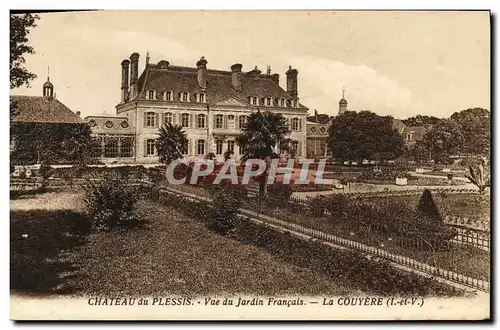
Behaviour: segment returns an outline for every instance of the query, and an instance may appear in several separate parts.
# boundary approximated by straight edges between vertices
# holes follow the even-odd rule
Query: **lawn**
[[[201,224],[165,206],[160,206],[148,201],[140,201],[138,211],[148,223],[145,227],[128,232],[117,231],[96,233],[88,231],[88,222],[79,211],[69,211],[64,209],[81,210],[81,196],[77,193],[64,194],[43,194],[13,201],[11,208],[11,290],[18,292],[49,294],[60,293],[78,295],[155,295],[166,294],[187,296],[237,294],[268,295],[329,295],[360,294],[359,290],[354,290],[335,279],[309,269],[294,266],[255,246],[215,234]]]

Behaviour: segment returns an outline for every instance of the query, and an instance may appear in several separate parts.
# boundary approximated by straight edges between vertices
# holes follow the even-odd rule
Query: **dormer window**
[[[205,103],[205,94],[203,93],[201,93],[197,95],[197,102],[201,103]]]
[[[153,90],[148,90],[146,94],[146,99],[151,100],[157,99],[156,98],[155,91]]]
[[[267,97],[266,99],[265,97],[265,105],[268,106],[272,106],[272,99],[271,97]]]
[[[281,98],[280,101],[280,107],[286,107],[286,100],[285,98]]]
[[[163,94],[163,100],[166,101],[172,101],[172,92],[170,91],[164,91]]]
[[[184,102],[189,102],[189,94],[188,92],[184,92],[182,93],[181,94],[181,101]]]
[[[294,108],[298,108],[299,103],[298,100],[299,99],[296,99],[292,100],[292,107]]]
[[[259,102],[258,97],[254,96],[252,96],[251,98],[250,96],[250,101],[251,105],[259,105]]]

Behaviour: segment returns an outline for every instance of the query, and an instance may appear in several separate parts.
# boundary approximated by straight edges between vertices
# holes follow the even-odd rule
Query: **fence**
[[[245,216],[251,217],[267,224],[275,226],[279,228],[292,231],[333,244],[339,247],[352,249],[364,252],[371,256],[387,260],[395,264],[428,274],[428,275],[472,288],[486,291],[490,291],[490,286],[489,281],[475,278],[435,265],[431,265],[400,254],[388,251],[380,241],[374,244],[375,241],[358,241],[354,239],[360,239],[354,235],[350,238],[343,237],[339,235],[315,228],[311,228],[310,224],[304,223],[299,224],[286,218],[275,209],[267,207],[262,203],[254,199],[253,204],[250,199],[243,202],[244,208],[240,208],[240,213]],[[178,189],[180,186],[169,186],[164,192],[187,198],[209,202],[212,200],[205,196],[198,196],[194,188],[188,193],[185,187]],[[422,240],[414,239],[394,238],[393,243],[398,247],[425,248],[426,243]],[[298,202],[303,203],[300,199]]]

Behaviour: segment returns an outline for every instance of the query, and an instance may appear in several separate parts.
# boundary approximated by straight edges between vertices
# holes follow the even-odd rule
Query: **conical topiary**
[[[420,199],[417,209],[420,214],[426,216],[430,220],[434,220],[442,223],[443,219],[440,213],[432,195],[431,190],[425,189]]]

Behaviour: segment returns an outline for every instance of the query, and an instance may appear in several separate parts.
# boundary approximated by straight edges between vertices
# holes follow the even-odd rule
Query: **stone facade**
[[[287,91],[279,87],[279,74],[272,74],[269,67],[265,75],[256,67],[251,71],[243,72],[241,63],[232,65],[230,71],[212,70],[207,68],[208,61],[203,57],[197,62],[195,67],[186,67],[174,66],[164,60],[154,64],[149,63],[149,56],[146,57],[146,67],[139,77],[138,68],[139,54],[133,53],[128,60],[122,61],[121,101],[116,107],[117,116],[99,117],[92,116],[84,118],[88,123],[92,120],[101,123],[92,128],[96,137],[101,137],[101,147],[106,149],[105,137],[114,135],[118,137],[133,137],[133,157],[122,157],[110,158],[101,153],[105,162],[158,163],[158,156],[153,146],[160,127],[166,122],[183,126],[189,140],[188,151],[184,157],[188,159],[204,158],[208,153],[215,153],[217,160],[223,160],[223,154],[228,150],[233,151],[233,157],[238,160],[241,154],[235,139],[249,114],[258,110],[280,113],[286,118],[292,132],[289,137],[296,142],[298,159],[306,157],[306,122],[307,108],[298,101],[298,71],[290,67],[287,73]],[[102,124],[110,121],[118,123],[127,122],[127,129],[114,125],[110,128]]]

